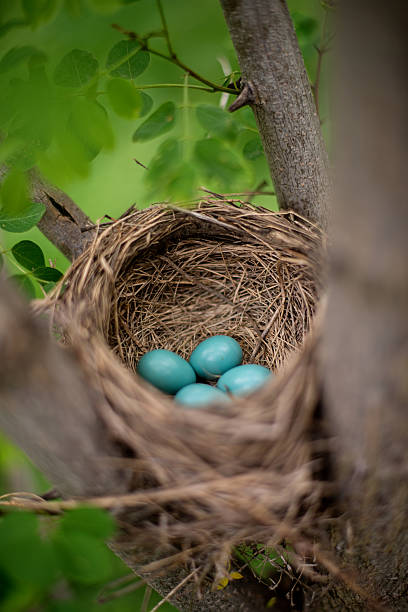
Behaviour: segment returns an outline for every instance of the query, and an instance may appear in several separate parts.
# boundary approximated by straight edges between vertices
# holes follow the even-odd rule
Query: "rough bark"
[[[325,385],[326,407],[336,442],[334,453],[347,521],[343,536],[344,558],[360,569],[366,586],[388,610],[408,610],[408,434],[407,418],[408,398],[408,291],[407,272],[408,250],[408,212],[405,177],[408,160],[406,111],[408,104],[406,69],[408,54],[408,12],[404,3],[367,0],[343,0],[341,11],[337,98],[337,133],[339,182],[334,220],[328,311],[325,334],[325,351],[322,362]],[[353,611],[360,609],[356,603],[340,608]],[[333,592],[331,602],[340,595]]]
[[[38,225],[41,232],[71,261],[80,255],[93,237],[93,230],[83,231],[86,228],[91,228],[93,224],[84,212],[62,191],[48,184],[33,173],[31,188],[33,200],[38,202],[42,202],[46,207],[46,211]]]
[[[260,132],[280,208],[292,209],[326,228],[331,197],[328,157],[322,137],[319,118],[292,22],[284,0],[221,0],[226,20],[237,54],[244,82],[248,84],[253,98],[249,98]]]
[[[30,194],[33,201],[43,203],[47,209],[37,226],[40,230],[71,262],[80,255],[94,235],[92,229],[84,230],[86,228],[92,228],[93,224],[86,214],[77,206],[69,196],[59,189],[49,184],[35,171],[30,171]],[[8,172],[8,167],[3,165],[0,169],[0,182]]]

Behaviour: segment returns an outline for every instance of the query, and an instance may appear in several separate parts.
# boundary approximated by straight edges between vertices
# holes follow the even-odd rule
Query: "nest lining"
[[[73,345],[98,396],[95,408],[112,435],[130,450],[133,474],[132,490],[136,490],[131,516],[131,545],[137,555],[157,547],[172,559],[181,549],[190,550],[181,559],[197,553],[211,559],[222,574],[231,545],[244,541],[256,541],[271,545],[286,536],[293,543],[313,527],[323,489],[314,472],[313,449],[309,435],[316,403],[317,388],[314,363],[314,337],[302,344],[311,324],[318,297],[322,235],[317,227],[293,213],[275,213],[243,203],[209,200],[190,211],[159,205],[130,214],[99,234],[90,248],[74,263],[64,278],[67,287],[62,297],[52,297],[57,321],[67,341]],[[241,343],[245,361],[258,362],[280,372],[277,378],[249,397],[224,406],[194,411],[176,409],[174,402],[133,374],[140,355],[154,348],[167,348],[187,357],[202,338],[221,333],[231,335]],[[294,351],[297,358],[287,360]]]

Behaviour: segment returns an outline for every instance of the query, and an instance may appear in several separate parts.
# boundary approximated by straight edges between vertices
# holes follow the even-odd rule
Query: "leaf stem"
[[[161,20],[162,23],[164,36],[166,40],[168,50],[170,57],[175,57],[175,54],[171,44],[169,33],[165,16],[162,5],[161,0],[156,0],[157,5]]]

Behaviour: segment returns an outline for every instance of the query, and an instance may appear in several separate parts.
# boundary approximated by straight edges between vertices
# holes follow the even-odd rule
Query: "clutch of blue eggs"
[[[268,368],[255,364],[242,364],[243,356],[241,347],[235,339],[226,335],[217,335],[208,338],[201,342],[193,351],[188,361],[171,351],[164,349],[155,349],[143,355],[138,364],[137,371],[138,375],[163,392],[174,396],[174,400],[180,405],[189,408],[199,408],[213,403],[220,404],[231,401],[231,396],[245,396],[253,392],[265,383],[273,374]],[[216,382],[216,386],[201,381]]]

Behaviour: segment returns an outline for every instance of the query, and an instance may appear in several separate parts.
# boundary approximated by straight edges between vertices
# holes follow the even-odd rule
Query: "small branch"
[[[318,55],[315,80],[311,86],[315,102],[317,114],[319,115],[319,90],[321,75],[323,57],[330,50],[329,43],[329,39],[327,39],[327,34],[328,10],[329,9],[325,8],[325,13],[322,26],[321,42],[319,47],[315,46]]]
[[[188,581],[198,572],[200,568],[197,568],[194,570],[180,581],[181,582],[175,586],[157,605],[152,608],[150,612],[155,612],[165,603]]]
[[[229,106],[228,111],[232,113],[243,107],[247,105],[251,105],[255,101],[255,97],[253,89],[250,83],[248,82],[244,84],[244,85],[241,91],[235,101]]]
[[[136,32],[124,29],[124,28],[117,24],[112,24],[113,28],[130,38],[132,40],[137,40],[141,46],[142,49],[148,51],[148,52],[174,64],[189,74],[191,77],[208,86],[212,92],[226,92],[235,95],[239,93],[236,89],[222,86],[210,81],[192,69],[181,61],[174,52],[171,56],[167,55],[149,47],[147,39],[139,36]]]
[[[35,171],[30,171],[28,175],[32,200],[43,203],[47,210],[37,226],[40,230],[71,262],[80,255],[93,237],[91,232],[83,235],[82,228],[92,229],[92,222],[88,217],[72,200],[68,195],[48,183]],[[8,172],[8,168],[3,165],[0,169],[0,183]]]
[[[171,44],[169,33],[162,5],[161,0],[156,0],[157,5],[161,20],[163,28],[164,37],[165,37],[170,57],[175,57],[175,54]]]
[[[183,88],[187,87],[183,84],[176,84],[170,83],[168,84],[152,84],[148,85],[136,86],[136,89],[141,89],[141,90],[145,89],[162,88]],[[194,89],[211,93],[215,93],[213,88],[199,86],[195,85],[190,85],[190,84],[186,86],[190,89]]]

